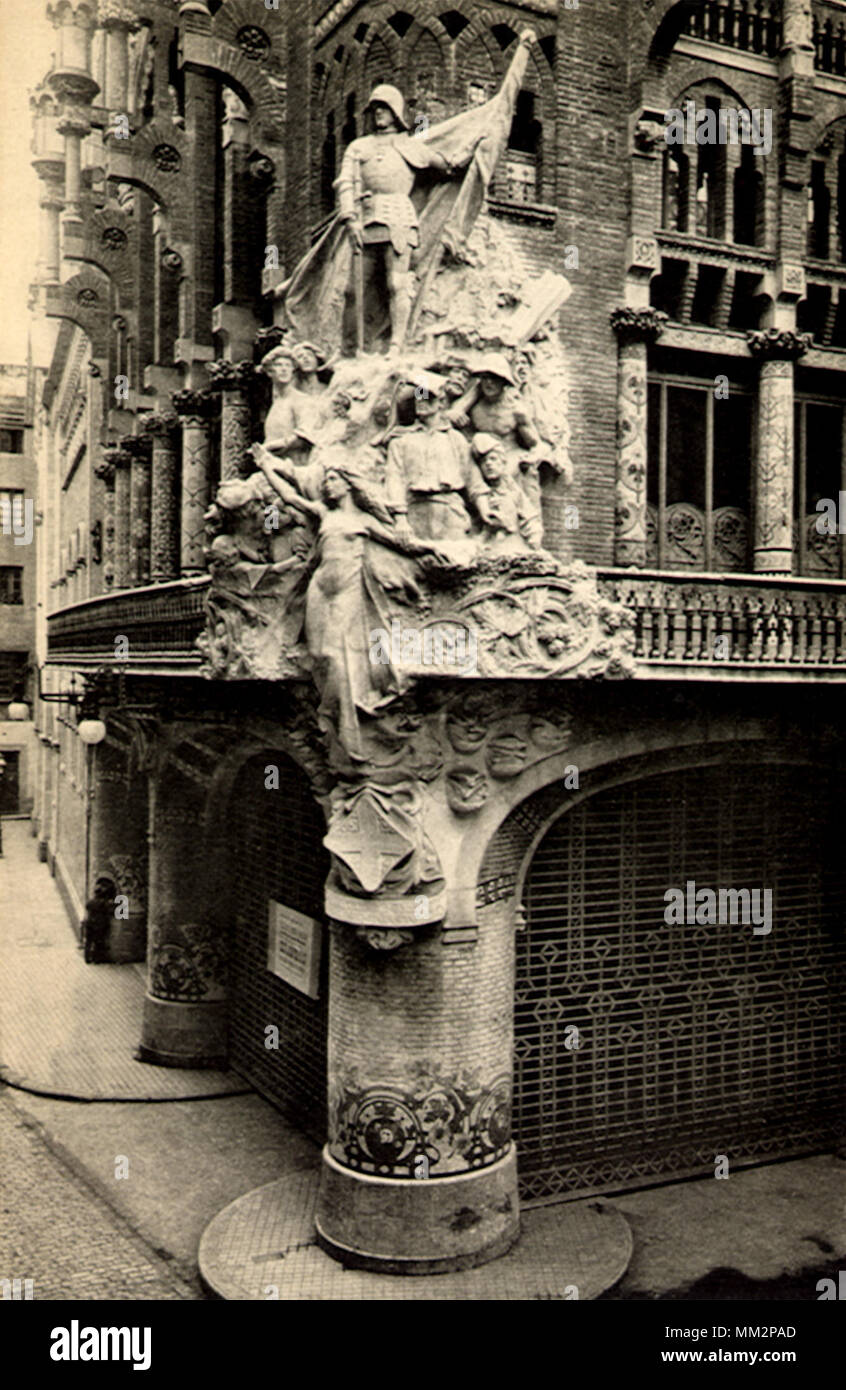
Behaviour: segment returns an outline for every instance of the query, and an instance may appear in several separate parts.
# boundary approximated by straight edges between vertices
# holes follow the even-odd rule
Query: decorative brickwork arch
[[[137,252],[137,223],[113,201],[105,207],[91,211],[84,218],[84,245],[81,260],[96,267],[109,277],[120,300],[121,307],[125,310],[134,309],[136,300],[136,280],[133,268],[133,259]]]
[[[254,112],[257,118],[257,137],[281,143],[285,133],[285,83],[281,71],[272,75],[264,65],[250,60],[240,48],[222,39],[212,38],[204,50],[206,67],[217,72],[226,83],[231,86]]]
[[[63,285],[50,285],[46,287],[46,316],[69,320],[82,329],[90,340],[92,357],[99,360],[107,358],[112,315],[111,288],[108,276],[87,265]]]

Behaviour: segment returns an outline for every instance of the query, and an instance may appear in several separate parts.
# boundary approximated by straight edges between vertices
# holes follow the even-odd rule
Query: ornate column
[[[181,508],[180,525],[181,537],[180,570],[183,576],[203,573],[205,568],[204,558],[205,530],[204,515],[210,503],[210,436],[213,399],[209,392],[187,389],[174,393],[172,398],[174,406],[182,421],[181,488]]]
[[[794,363],[810,348],[811,336],[770,328],[746,335],[750,352],[760,363],[757,410],[756,455],[753,465],[754,527],[754,569],[756,573],[792,574],[794,557],[793,532],[794,493]]]
[[[130,580],[130,477],[131,455],[119,446],[113,446],[103,451],[104,461],[114,467],[114,589],[122,589],[128,587]]]
[[[123,449],[131,455],[130,489],[130,584],[135,585],[147,584],[150,578],[151,492],[150,468],[153,443],[147,435],[125,437],[122,443]]]
[[[643,568],[646,560],[647,537],[647,389],[648,349],[661,335],[667,316],[653,309],[622,308],[611,313],[611,325],[618,338],[617,445],[615,516],[615,565]]]
[[[137,22],[137,17],[126,0],[99,0],[99,13],[101,25],[105,31],[105,91],[102,104],[111,110],[128,112],[128,35]]]
[[[178,416],[172,412],[162,413],[157,412],[146,417],[143,427],[152,440],[151,531],[150,579],[155,583],[179,578],[179,524],[177,490],[177,445],[175,433],[178,423]]]
[[[326,913],[330,920],[330,992],[328,1058],[329,1121],[316,1217],[319,1244],[344,1264],[409,1274],[469,1268],[503,1254],[517,1238],[519,1224],[515,1153],[510,1126],[514,927],[507,921],[483,938],[473,929],[451,933],[445,920],[453,873],[444,864],[463,833],[461,822],[413,775],[391,788],[365,781],[338,790],[326,840],[333,861],[326,889]],[[425,776],[438,775],[442,756],[434,749],[434,722],[420,733],[432,764]],[[408,764],[419,763],[419,749],[408,747]]]
[[[160,777],[149,777],[149,819],[148,982],[138,1059],[158,1065],[191,1068],[226,1067],[227,1059],[226,963],[221,946],[210,927],[203,884],[209,882],[203,844],[196,825],[202,807],[189,808],[172,787],[164,787]]]
[[[81,234],[81,141],[90,132],[90,104],[100,88],[90,73],[90,43],[95,24],[93,7],[82,0],[60,0],[47,6],[47,13],[56,31],[55,64],[46,81],[62,107],[56,129],[65,138],[65,230],[72,235]]]
[[[95,476],[104,484],[103,493],[103,521],[102,544],[103,583],[106,590],[111,589],[115,582],[115,467],[113,461],[107,460],[96,466],[94,470]]]
[[[247,452],[251,443],[251,414],[248,391],[254,368],[251,362],[244,361],[236,363],[225,360],[209,363],[208,368],[212,389],[221,391],[221,481],[244,476],[250,461]]]

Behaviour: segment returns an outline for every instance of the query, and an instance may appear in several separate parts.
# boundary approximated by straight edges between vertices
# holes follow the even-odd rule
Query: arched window
[[[830,242],[829,232],[830,224],[831,196],[826,179],[826,163],[820,159],[812,161],[810,183],[808,189],[808,253],[812,258],[824,260],[829,258]]]
[[[753,246],[761,244],[761,223],[763,188],[763,177],[760,171],[760,161],[756,158],[754,149],[750,146],[743,146],[739,165],[734,175],[733,220],[733,239],[736,243]]]
[[[523,89],[518,96],[509,139],[506,157],[506,171],[507,199],[512,202],[529,203],[538,200],[541,179],[541,167],[542,125],[535,115],[537,102],[536,94]]]

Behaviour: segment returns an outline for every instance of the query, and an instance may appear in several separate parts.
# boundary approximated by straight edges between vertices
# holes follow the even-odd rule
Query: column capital
[[[123,27],[128,30],[138,26],[138,17],[128,0],[99,0],[98,9],[98,17],[100,25],[105,28]]]
[[[760,360],[796,361],[810,349],[813,340],[812,335],[796,333],[792,331],[771,327],[764,330],[748,332],[747,343],[752,356]]]
[[[124,468],[128,468],[131,464],[131,455],[122,446],[117,444],[108,446],[102,450],[102,456],[105,464],[110,465],[113,470],[120,470]]]
[[[621,343],[632,342],[640,342],[648,344],[656,342],[663,332],[668,317],[665,313],[651,308],[639,310],[628,307],[622,307],[613,311],[610,316],[610,325]]]
[[[172,434],[179,424],[179,416],[174,412],[152,412],[145,416],[141,425],[142,430],[152,439],[165,438]]]
[[[133,463],[150,464],[152,454],[152,439],[146,435],[125,436],[121,442],[121,448],[129,454]]]
[[[199,422],[206,422],[212,413],[214,398],[208,390],[196,390],[188,388],[175,392],[171,397],[174,408],[178,415]]]
[[[104,461],[94,467],[93,471],[95,476],[104,483],[107,489],[113,489],[115,478],[115,467],[113,461]]]
[[[252,362],[245,360],[238,362],[221,359],[207,364],[207,369],[210,379],[210,390],[214,391],[243,390],[248,385],[254,374],[254,367]]]

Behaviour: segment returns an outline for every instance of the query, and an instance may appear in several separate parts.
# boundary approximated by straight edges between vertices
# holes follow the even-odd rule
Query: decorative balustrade
[[[599,575],[600,591],[606,598],[620,602],[635,613],[636,660],[648,667],[756,670],[811,672],[818,676],[830,671],[846,679],[846,583],[814,580],[725,577],[642,571],[602,570]]]
[[[813,39],[815,59],[815,67],[820,71],[839,76],[846,76],[846,19],[841,12],[837,15],[830,12],[826,18],[824,9],[813,14]]]
[[[128,639],[128,653],[120,664],[129,670],[137,663],[189,667],[198,667],[202,659],[194,644],[205,626],[205,595],[210,579],[205,576],[142,588],[135,588],[93,599],[65,608],[48,618],[48,660],[95,660],[105,663],[116,660],[116,636]]]
[[[780,48],[782,31],[781,12],[781,0],[713,0],[690,11],[682,32],[690,36],[764,56],[777,57]]]

